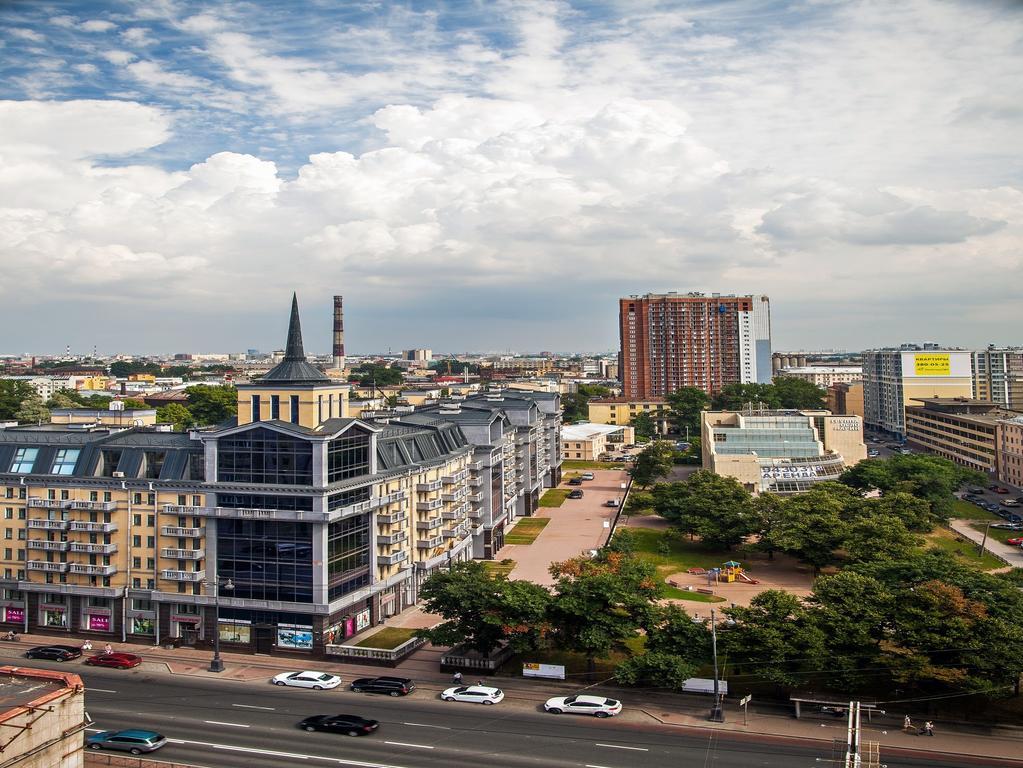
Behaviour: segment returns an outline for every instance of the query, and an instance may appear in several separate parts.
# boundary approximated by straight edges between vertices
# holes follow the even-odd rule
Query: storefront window
[[[309,650],[313,648],[312,635],[312,626],[289,625],[283,624],[278,626],[277,631],[277,646],[282,647]]]
[[[241,623],[236,621],[222,621],[218,624],[218,629],[221,642],[236,643],[240,643],[247,644],[251,642],[251,627],[248,622]]]
[[[131,633],[137,635],[155,635],[155,622],[153,618],[137,617],[131,618]]]

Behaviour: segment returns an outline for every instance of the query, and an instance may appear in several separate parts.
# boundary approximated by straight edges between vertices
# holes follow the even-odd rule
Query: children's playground
[[[684,572],[670,575],[666,582],[681,589],[720,596],[729,603],[748,606],[753,597],[764,591],[774,589],[781,590],[800,596],[805,596],[811,593],[812,576],[807,568],[800,565],[792,558],[776,555],[772,561],[764,557],[752,564],[729,560],[714,568],[691,568]]]

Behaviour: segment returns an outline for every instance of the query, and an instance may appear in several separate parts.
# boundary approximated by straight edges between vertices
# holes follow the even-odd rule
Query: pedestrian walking
[[[476,682],[477,687],[478,686],[482,686],[484,685],[484,681],[482,679],[478,679]]]
[[[904,718],[903,730],[908,732],[912,730],[912,722],[910,716],[906,715]]]
[[[930,721],[926,721],[924,727],[924,731],[926,735],[933,737],[934,733],[933,732],[933,723]]]
[[[110,654],[114,651],[110,643],[106,643],[104,649],[104,654]]]
[[[452,680],[452,684],[461,686],[462,682],[462,675],[460,671],[456,671],[453,675]]]
[[[87,640],[82,643],[81,650],[84,651],[91,651],[93,647],[91,641],[87,639]]]

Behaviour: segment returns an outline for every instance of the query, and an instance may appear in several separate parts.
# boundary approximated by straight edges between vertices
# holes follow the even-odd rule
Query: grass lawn
[[[960,499],[953,500],[953,516],[960,519],[977,520],[985,521],[998,519],[998,516],[971,503]]]
[[[717,567],[729,559],[738,559],[735,552],[724,552],[707,550],[701,544],[684,539],[673,538],[667,539],[668,545],[667,554],[662,554],[658,548],[659,542],[665,539],[663,532],[654,529],[631,528],[636,545],[635,555],[655,565],[658,578],[663,582],[671,574],[678,573],[694,567],[708,568]],[[665,597],[690,601],[711,603],[725,601],[722,597],[684,590],[665,584],[663,593]]]
[[[562,470],[578,470],[611,469],[620,470],[625,468],[624,464],[620,462],[603,462],[579,460],[564,460],[562,463]]]
[[[1018,538],[1023,537],[1023,531],[1015,531],[1003,529],[990,528],[988,531],[988,538],[993,539],[1002,543],[1007,543],[1007,539],[1012,538]],[[983,533],[987,525],[985,522],[975,522],[971,524],[973,528]]]
[[[951,553],[964,562],[983,570],[989,570],[1003,567],[1004,563],[985,551],[982,557],[977,554],[978,547],[976,543],[964,539],[953,532],[943,528],[938,528],[926,537],[928,544],[932,547],[941,549]]]
[[[549,522],[548,518],[527,517],[519,520],[514,527],[505,536],[505,544],[524,545],[531,544],[543,530]]]
[[[384,649],[394,649],[416,636],[418,630],[410,628],[386,627],[367,638],[354,644],[359,647],[366,647]]]
[[[560,507],[567,497],[570,490],[561,488],[553,488],[546,491],[540,499],[539,504],[540,507]]]
[[[516,565],[516,561],[507,558],[500,561],[484,561],[484,566],[488,572],[495,576],[500,575],[508,576]]]

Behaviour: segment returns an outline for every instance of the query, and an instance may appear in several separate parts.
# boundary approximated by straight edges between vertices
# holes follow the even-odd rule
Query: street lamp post
[[[723,723],[725,720],[721,701],[720,690],[716,631],[716,620],[715,611],[712,607],[711,612],[712,646],[714,678],[714,700],[710,714],[708,719],[713,722]]]
[[[233,582],[228,577],[222,586],[218,576],[215,580],[205,582],[208,589],[211,585],[214,587],[215,607],[215,620],[213,629],[214,645],[214,655],[210,663],[209,671],[218,673],[224,671],[225,667],[220,655],[219,620],[219,612],[220,604],[219,597],[221,586],[230,593],[234,588]]]
[[[983,538],[979,545],[978,553],[978,557],[982,557],[986,543],[987,538],[989,530],[993,521],[988,521],[985,529]]]

